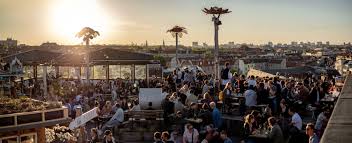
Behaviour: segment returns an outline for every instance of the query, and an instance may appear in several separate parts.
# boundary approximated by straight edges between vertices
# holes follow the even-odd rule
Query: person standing
[[[227,61],[225,64],[225,70],[224,68],[221,72],[221,89],[224,89],[225,85],[230,82],[231,82],[232,76],[231,72],[230,71],[230,65]]]
[[[257,103],[257,95],[255,91],[254,92],[254,88],[253,85],[250,85],[248,90],[247,91],[246,90],[244,94],[245,98],[245,103],[247,107],[251,107],[256,105]]]
[[[314,133],[314,124],[310,123],[308,123],[306,127],[306,133],[309,137],[309,143],[319,143],[319,139],[317,135]]]
[[[216,108],[216,104],[215,102],[211,102],[210,105],[210,106],[213,111],[212,110],[212,115],[213,123],[215,128],[220,128],[222,124],[222,119],[220,111]]]

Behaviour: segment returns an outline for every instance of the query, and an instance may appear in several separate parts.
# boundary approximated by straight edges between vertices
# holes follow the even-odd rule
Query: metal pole
[[[215,72],[215,78],[218,79],[219,79],[219,62],[218,58],[219,50],[218,35],[219,26],[218,23],[219,19],[217,17],[213,17],[214,25],[215,32],[214,35],[214,44],[215,48],[214,55],[215,60],[214,58],[215,63],[214,67],[215,71],[214,74]]]
[[[178,33],[174,34],[176,35],[176,48],[175,46],[176,50],[175,58],[176,60],[176,73],[175,86],[176,96],[178,96],[177,87],[178,72],[178,70],[177,70],[179,65],[178,64]]]
[[[87,51],[86,56],[86,77],[88,85],[90,84],[89,80],[90,80],[89,74],[90,70],[89,65],[90,59],[89,44],[89,40],[87,40],[86,43],[86,47]]]

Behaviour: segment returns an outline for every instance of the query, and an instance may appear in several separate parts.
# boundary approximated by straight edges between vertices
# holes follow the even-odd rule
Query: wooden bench
[[[131,121],[133,127],[134,122],[138,122],[153,121],[158,121],[162,122],[164,120],[163,115],[163,110],[141,110],[137,111],[130,111],[125,113],[128,118],[129,118],[128,121]]]

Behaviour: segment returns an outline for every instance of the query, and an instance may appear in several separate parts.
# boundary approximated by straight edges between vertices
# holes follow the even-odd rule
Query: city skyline
[[[135,43],[139,44],[147,42],[151,45],[161,45],[164,38],[166,45],[174,45],[174,39],[165,31],[170,27],[177,25],[186,27],[189,33],[180,39],[180,44],[187,45],[191,45],[195,41],[208,44],[213,46],[213,26],[208,16],[201,12],[201,8],[213,6],[221,6],[229,9],[233,12],[222,17],[223,25],[220,26],[220,30],[219,37],[220,43],[227,43],[233,41],[236,43],[243,43],[264,44],[270,41],[274,43],[309,42],[324,42],[328,41],[332,44],[338,44],[347,43],[352,41],[352,14],[352,2],[345,0],[338,0],[334,1],[324,0],[319,0],[306,1],[302,0],[292,1],[284,0],[279,2],[274,0],[265,1],[265,2],[257,0],[249,1],[201,0],[190,1],[184,0],[175,1],[169,0],[156,0],[152,3],[148,0],[131,0],[127,1],[119,0],[37,0],[26,1],[14,0],[12,1],[0,0],[0,40],[9,37],[16,39],[21,43],[32,45],[39,45],[44,42],[49,41],[64,45],[81,44],[81,39],[75,37],[75,33],[85,26],[89,26],[101,33],[101,36],[93,40],[93,44],[128,44]]]

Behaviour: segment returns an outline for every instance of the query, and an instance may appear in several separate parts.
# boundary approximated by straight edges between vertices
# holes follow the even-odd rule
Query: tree
[[[154,58],[154,60],[158,60],[162,66],[166,66],[166,62],[165,58],[160,55],[156,55],[152,58]]]
[[[96,31],[89,27],[84,27],[81,31],[76,34],[76,37],[81,38],[83,38],[83,40],[86,44],[87,51],[85,59],[86,59],[86,75],[87,81],[89,84],[89,62],[90,64],[89,57],[89,48],[90,40],[94,39],[95,37],[100,36],[100,33],[97,31]]]

